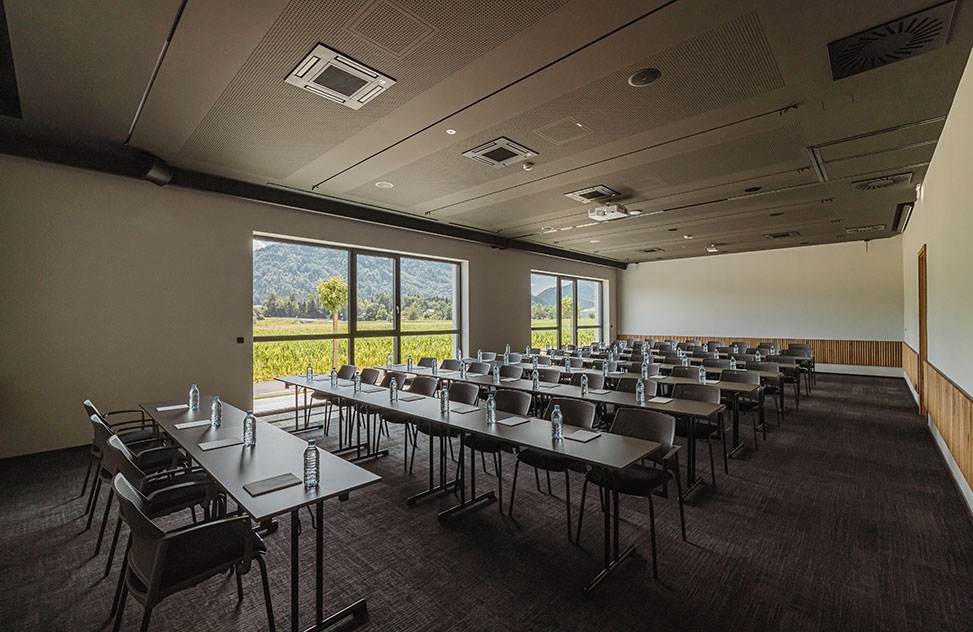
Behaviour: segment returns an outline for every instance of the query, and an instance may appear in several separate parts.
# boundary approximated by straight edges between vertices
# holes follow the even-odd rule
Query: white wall
[[[927,245],[927,303],[928,361],[968,393],[973,393],[973,255],[973,105],[973,61],[966,70],[958,88],[942,134],[924,181],[923,187],[902,241],[905,332],[905,341],[918,352],[918,309],[917,254],[923,244]]]
[[[868,247],[862,242],[805,247],[771,251],[733,254],[631,265],[619,277],[618,331],[624,334],[685,335],[754,338],[765,337],[866,340],[902,340],[902,269],[900,237],[868,242]]]
[[[190,381],[240,407],[248,406],[251,398],[252,358],[252,237],[253,231],[468,260],[468,348],[498,348],[509,342],[515,349],[527,345],[530,330],[529,271],[533,268],[606,279],[614,292],[617,270],[350,221],[289,209],[20,159],[0,155],[0,290],[5,304],[0,314],[0,458],[90,442],[90,426],[79,404],[88,397],[103,409],[128,408],[139,402],[184,394]]]

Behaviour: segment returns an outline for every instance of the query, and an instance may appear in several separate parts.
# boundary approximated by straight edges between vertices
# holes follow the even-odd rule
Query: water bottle
[[[510,344],[506,344],[505,347],[505,355],[509,354],[510,350]]]
[[[525,346],[525,350],[524,355],[528,355],[528,357],[531,353],[531,349],[530,345]]]
[[[311,489],[317,486],[319,481],[319,456],[314,439],[308,441],[303,457],[304,461],[304,485],[306,489]]]
[[[442,414],[448,414],[449,410],[449,390],[443,387],[440,391],[440,410]]]
[[[465,362],[461,362],[460,374],[460,378],[463,380],[467,380],[467,370]]]
[[[314,375],[312,365],[310,362],[307,366],[306,373],[306,378],[308,382],[309,382],[313,381],[313,377]]]
[[[248,411],[243,423],[243,435],[244,447],[253,447],[256,442],[256,419],[252,411]]]
[[[457,346],[456,353],[456,359],[462,360],[463,358],[462,349],[458,347]]]
[[[407,355],[407,371],[412,371],[413,367],[413,359],[411,355]]]
[[[602,365],[602,373],[604,378],[606,379],[608,378],[609,370],[609,363],[607,362],[603,362]]]
[[[715,359],[719,359],[719,352],[715,350],[713,352],[713,358]]]
[[[504,352],[503,359],[503,364],[506,365],[510,363],[509,350]]]
[[[684,355],[683,354],[681,361],[682,366],[687,367],[688,367],[690,363],[689,358],[688,356]]]
[[[757,362],[760,362],[761,360],[761,355],[759,349],[755,352],[754,356],[754,360]]]
[[[337,387],[338,385],[338,373],[337,369],[333,367],[331,371],[331,386],[333,387]]]
[[[706,373],[705,366],[701,365],[699,368],[699,382],[701,383],[705,383],[706,377]]]
[[[392,378],[390,382],[389,388],[390,402],[394,403],[398,401],[398,389],[397,382],[396,378]]]
[[[737,369],[737,365],[735,357],[731,357],[730,360],[730,368],[731,370],[735,370]]]
[[[560,409],[559,405],[555,405],[552,415],[551,421],[552,429],[552,439],[556,441],[563,439],[563,415]]]
[[[361,377],[360,372],[356,371],[353,380],[353,393],[361,393]]]
[[[532,356],[532,368],[533,370],[537,370],[539,363],[538,357],[539,356],[536,355]]]
[[[495,362],[493,369],[493,385],[500,385],[500,364]]]
[[[533,391],[537,391],[539,388],[539,373],[536,368],[531,372],[532,388]]]
[[[494,394],[490,393],[488,399],[486,406],[487,424],[491,425],[496,423],[496,413],[497,409],[496,402],[494,398]]]
[[[189,406],[190,410],[195,411],[199,409],[199,389],[195,383],[191,385],[189,393]]]
[[[564,361],[565,367],[565,373],[571,373],[571,362],[569,357],[565,357],[565,363]]]
[[[433,365],[432,366],[432,375],[437,377],[438,373],[438,361],[434,361]]]
[[[483,360],[483,354],[482,349],[478,349],[477,354],[477,362],[482,362]]]
[[[645,386],[643,381],[640,377],[636,384],[635,397],[636,403],[640,405],[644,403],[645,395]]]
[[[221,426],[222,422],[223,405],[218,396],[214,396],[211,407],[211,423],[213,427],[217,428]]]
[[[586,398],[588,395],[588,377],[586,373],[583,373],[580,380],[581,396]]]
[[[392,356],[391,354],[387,354],[386,365],[386,369],[391,369],[392,363]]]
[[[739,349],[738,345],[733,345],[732,348],[732,353],[735,354],[739,353]]]
[[[702,346],[702,351],[705,352],[709,352],[709,350],[708,343],[704,343]]]
[[[641,378],[646,379],[649,377],[648,372],[648,364],[647,362],[643,362],[641,366]]]

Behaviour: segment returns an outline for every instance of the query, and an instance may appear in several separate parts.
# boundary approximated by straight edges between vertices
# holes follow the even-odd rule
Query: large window
[[[531,273],[531,346],[538,347],[589,344],[596,341],[602,341],[603,313],[602,304],[602,281],[538,273]]]
[[[460,336],[460,271],[457,263],[371,251],[320,246],[254,237],[253,270],[253,374],[255,386],[281,375],[301,374],[309,362],[319,374],[351,362],[360,368],[384,364],[389,353],[397,363],[410,355],[417,361],[421,357],[451,358]]]

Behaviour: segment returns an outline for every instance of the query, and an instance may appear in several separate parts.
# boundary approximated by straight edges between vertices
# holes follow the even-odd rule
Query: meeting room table
[[[210,422],[209,412],[213,396],[201,396],[198,410],[190,410],[184,399],[173,399],[139,404],[141,408],[181,448],[212,477],[233,501],[257,523],[268,524],[278,515],[290,514],[291,547],[291,629],[295,632],[299,631],[299,511],[306,507],[316,515],[315,552],[315,620],[304,632],[322,630],[351,617],[359,624],[367,620],[367,604],[363,598],[329,616],[324,616],[323,588],[324,584],[324,502],[331,499],[347,500],[351,492],[377,483],[381,477],[319,448],[319,474],[317,486],[309,489],[303,485],[303,456],[307,442],[269,423],[257,422],[256,445],[248,448],[243,446],[243,421],[247,413],[227,403],[223,403],[222,425],[215,427]]]

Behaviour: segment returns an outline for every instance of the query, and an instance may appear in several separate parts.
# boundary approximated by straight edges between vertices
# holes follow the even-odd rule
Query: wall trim
[[[968,516],[973,523],[973,490],[968,483],[930,415],[927,415],[927,426],[936,446],[940,453],[966,507]]]
[[[902,378],[905,375],[901,367],[892,367],[860,365],[822,363],[815,361],[815,370],[820,373],[839,374],[863,376],[872,376]]]

